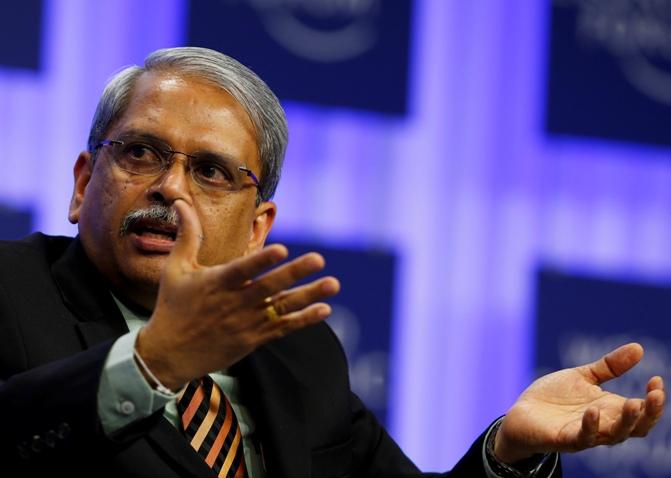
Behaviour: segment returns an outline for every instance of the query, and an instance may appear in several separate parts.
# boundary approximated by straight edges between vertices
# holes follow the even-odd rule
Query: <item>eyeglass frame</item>
[[[191,154],[171,149],[169,145],[161,140],[156,141],[164,144],[160,146],[152,144],[148,141],[144,142],[139,140],[135,141],[131,141],[119,139],[114,140],[110,139],[104,139],[97,143],[94,147],[92,152],[95,152],[104,146],[119,146],[132,144],[136,142],[139,144],[149,146],[157,152],[163,161],[161,168],[154,172],[145,173],[129,170],[121,166],[116,157],[113,157],[115,163],[120,169],[133,175],[146,176],[150,176],[163,174],[171,167],[174,162],[173,156],[177,153],[187,157],[189,161],[188,165],[190,166],[190,160],[196,160],[200,157],[196,154]],[[260,181],[254,172],[244,164],[236,167],[238,171],[243,173],[252,179],[254,185],[257,189],[257,203],[260,202]],[[201,185],[201,187],[217,190],[214,186],[210,187]],[[228,192],[235,192],[239,190],[228,190]],[[169,149],[162,149],[163,145]]]

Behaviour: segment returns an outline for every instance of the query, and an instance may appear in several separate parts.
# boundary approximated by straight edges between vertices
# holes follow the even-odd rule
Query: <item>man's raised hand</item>
[[[660,419],[664,410],[665,394],[662,377],[653,377],[648,381],[645,398],[628,398],[602,390],[600,385],[625,373],[633,367],[642,359],[643,349],[639,344],[631,343],[612,351],[594,362],[578,367],[563,370],[541,377],[528,387],[509,411],[495,437],[495,453],[502,462],[513,463],[536,453],[572,451],[577,451],[600,445],[612,445],[633,437],[644,437]]]
[[[330,313],[330,307],[321,301],[339,291],[339,283],[334,277],[323,277],[301,286],[293,286],[296,282],[323,269],[325,260],[317,253],[309,253],[288,262],[280,264],[289,254],[283,245],[272,245],[221,265],[205,266],[198,263],[198,254],[203,238],[200,223],[192,206],[179,199],[173,203],[179,217],[179,229],[175,243],[163,269],[156,305],[150,321],[140,332],[136,345],[137,350],[152,371],[165,386],[176,390],[189,381],[210,372],[225,369],[264,343],[325,319]],[[275,317],[269,317],[267,309],[270,301],[277,313]]]

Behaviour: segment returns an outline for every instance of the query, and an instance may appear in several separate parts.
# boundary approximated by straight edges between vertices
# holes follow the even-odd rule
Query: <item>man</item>
[[[293,284],[324,267],[323,259],[313,252],[286,263],[287,251],[282,245],[263,246],[277,211],[271,200],[277,182],[287,139],[284,111],[266,85],[245,67],[218,52],[196,48],[158,50],[147,58],[144,68],[132,67],[117,74],[106,86],[92,124],[87,150],[77,157],[69,219],[80,227],[77,239],[37,235],[0,246],[0,370],[1,450],[6,466],[18,468],[22,476],[112,476],[119,477],[246,476],[257,477],[415,476],[420,473],[349,389],[346,362],[336,338],[323,322],[331,310],[322,300],[338,292],[338,280],[328,276],[297,287]],[[627,371],[642,358],[641,346],[629,343],[594,363],[542,377],[528,388],[506,415],[483,433],[449,475],[453,477],[561,476],[556,451],[574,451],[645,435],[662,416],[665,394],[660,376],[650,379],[645,399],[628,399],[602,391],[598,385]]]

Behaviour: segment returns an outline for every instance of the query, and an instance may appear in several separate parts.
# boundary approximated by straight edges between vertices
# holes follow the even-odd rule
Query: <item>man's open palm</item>
[[[577,451],[600,445],[610,445],[622,442],[630,437],[641,437],[646,435],[662,416],[665,399],[664,385],[660,376],[649,379],[645,398],[629,398],[605,391],[599,385],[628,371],[640,361],[643,355],[643,349],[639,344],[631,343],[618,348],[592,363],[574,368],[566,369],[541,377],[529,386],[509,411],[496,435],[495,452],[498,458],[507,463],[512,463],[535,453]]]

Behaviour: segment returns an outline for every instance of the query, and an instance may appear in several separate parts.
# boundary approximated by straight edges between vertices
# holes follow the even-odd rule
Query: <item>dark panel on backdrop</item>
[[[323,255],[326,261],[326,269],[322,275],[333,275],[341,281],[341,292],[328,301],[333,309],[333,313],[327,320],[342,343],[349,362],[351,386],[354,391],[375,414],[382,424],[386,423],[387,412],[387,370],[389,353],[391,321],[392,316],[395,257],[388,251],[328,247],[318,244],[310,244],[291,241],[280,241],[288,247],[292,258],[311,251],[316,251]],[[279,238],[273,238],[271,242],[277,242]]]
[[[15,1],[0,2],[0,18],[2,18],[2,28],[0,28],[0,67],[10,67],[39,70],[40,64],[40,53],[43,5],[42,0],[21,0]]]
[[[219,50],[239,60],[261,76],[281,100],[295,100],[330,106],[340,106],[402,115],[406,111],[409,40],[411,20],[411,0],[365,0],[351,1],[327,0],[190,0],[188,44],[207,47]]]
[[[667,1],[621,0],[555,0],[552,4],[546,118],[547,130],[551,133],[568,134],[664,145],[671,145],[671,138],[668,125],[671,120],[671,3]]]
[[[32,214],[28,211],[19,211],[0,205],[0,240],[9,240],[18,239],[27,235],[31,232],[32,222]]]
[[[538,274],[537,294],[536,364],[539,374],[567,367],[572,367],[593,361],[611,349],[632,341],[640,342],[646,350],[644,360],[629,373],[603,386],[608,390],[625,396],[644,397],[648,379],[655,375],[661,375],[667,384],[671,378],[671,322],[668,315],[671,310],[671,287],[600,278],[573,275],[547,269]],[[635,439],[613,447],[600,447],[575,454],[563,454],[562,461],[565,476],[575,478],[610,478],[618,476],[633,478],[668,477],[671,463],[668,447],[671,437],[671,419],[668,412],[650,435],[642,440]]]

